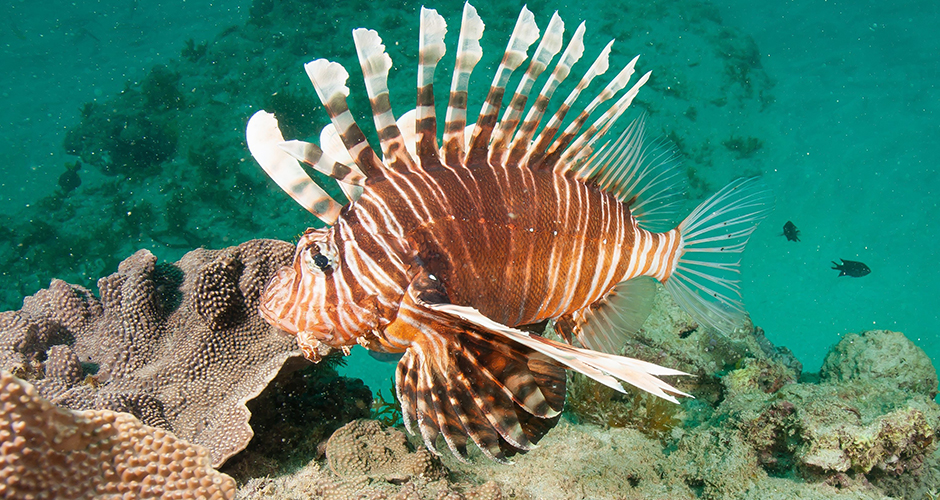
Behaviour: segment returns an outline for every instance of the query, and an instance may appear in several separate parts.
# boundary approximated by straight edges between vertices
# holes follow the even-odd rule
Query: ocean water
[[[587,19],[589,47],[596,48],[610,38],[637,35],[617,50],[620,58],[642,53],[639,70],[654,69],[653,81],[640,95],[657,131],[691,144],[687,160],[704,195],[737,176],[760,173],[776,195],[776,209],[754,234],[743,261],[743,295],[753,320],[774,343],[791,348],[809,372],[818,370],[829,347],[845,333],[874,329],[901,330],[936,361],[940,358],[940,207],[940,38],[940,4],[934,1],[883,2],[802,0],[760,3],[728,0],[645,5],[603,3],[581,8],[557,2],[529,3],[542,26],[556,8],[572,27],[578,19]],[[57,277],[89,287],[139,247],[171,262],[195,246],[222,247],[253,237],[293,238],[313,220],[266,180],[249,157],[243,141],[244,124],[251,113],[282,95],[312,109],[297,113],[322,127],[327,117],[316,106],[300,65],[316,57],[343,58],[356,82],[350,26],[379,28],[402,75],[402,102],[412,98],[418,2],[397,2],[377,9],[364,2],[328,7],[315,17],[272,21],[264,16],[273,5],[266,1],[38,3],[21,0],[0,5],[6,26],[0,45],[0,150],[0,252],[4,309],[18,309],[21,299]],[[105,172],[100,148],[90,147],[96,125],[102,134],[130,135],[124,146],[163,134],[176,146],[149,171]],[[497,58],[520,5],[476,3],[487,26],[484,47],[487,55],[474,77],[484,88],[492,74],[482,68]],[[738,83],[729,82],[727,71],[703,71],[727,43],[747,52],[751,73]],[[362,377],[375,389],[387,389],[392,368],[358,352],[350,362],[349,374]],[[77,160],[73,129],[85,140],[81,187],[66,193],[59,181],[67,163]],[[861,260],[873,270],[862,278],[838,277],[830,261]],[[718,144],[735,137],[756,137],[762,146],[742,156]],[[434,6],[449,18],[452,34],[457,31],[460,2],[446,1]],[[787,220],[799,227],[801,242],[788,242],[780,233]],[[716,41],[715,47],[689,47],[685,41],[694,36]],[[168,68],[172,78],[160,80],[153,66]],[[318,36],[298,40],[291,37],[307,28]],[[80,127],[84,114],[100,118]]]

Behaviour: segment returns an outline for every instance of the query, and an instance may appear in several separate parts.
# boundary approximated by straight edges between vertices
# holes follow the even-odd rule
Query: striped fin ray
[[[351,171],[365,178],[365,175],[349,154],[344,145],[341,137],[333,124],[329,123],[321,129],[320,136],[320,146],[325,154],[336,161],[350,168]],[[357,185],[350,185],[340,182],[340,186],[347,198],[351,201],[358,200],[363,191],[363,186]]]
[[[681,237],[680,253],[673,272],[664,283],[676,302],[699,322],[723,332],[731,332],[744,325],[746,315],[739,284],[741,255],[751,234],[773,208],[773,196],[758,178],[741,178],[732,182],[697,207],[679,226]]]
[[[465,134],[467,111],[469,80],[471,72],[482,56],[482,48],[479,42],[482,37],[484,25],[475,8],[470,3],[465,3],[463,12],[454,71],[450,91],[450,95],[445,120],[445,127],[443,137],[443,145],[445,164],[454,166],[463,164],[465,148]]]
[[[399,171],[413,171],[415,167],[414,160],[407,151],[391,107],[388,85],[388,76],[392,62],[379,35],[373,30],[359,28],[352,31],[363,74],[366,89],[373,112],[373,116],[384,157],[384,162]]]
[[[516,90],[499,123],[492,139],[490,149],[490,162],[502,164],[505,156],[508,152],[507,145],[520,120],[533,85],[557,53],[561,50],[564,31],[564,23],[556,10],[553,15],[538,46],[533,54],[530,64],[518,85]]]
[[[523,6],[509,40],[507,46],[473,130],[468,148],[466,164],[477,164],[486,160],[488,155],[490,139],[495,126],[507,83],[511,75],[526,59],[528,49],[539,37],[539,29],[534,19],[534,15],[527,7]]]
[[[342,65],[322,59],[318,59],[305,64],[305,70],[314,87],[345,147],[351,157],[367,177],[380,178],[384,177],[384,166],[368,142],[364,134],[351,115],[346,99],[350,91],[345,85],[349,75]]]
[[[575,370],[617,391],[625,393],[620,381],[626,382],[640,389],[672,402],[679,403],[673,395],[691,396],[661,380],[656,376],[681,375],[689,375],[686,373],[639,360],[575,347],[497,323],[484,316],[474,308],[449,304],[427,304],[430,309],[439,313],[459,318],[474,325],[479,329],[495,334],[531,349],[546,356],[570,369]]]
[[[419,34],[419,63],[417,75],[417,104],[414,120],[415,137],[416,137],[414,149],[421,165],[426,171],[440,166],[437,141],[437,126],[433,88],[434,74],[437,65],[447,50],[443,40],[447,30],[444,18],[435,10],[422,7]],[[402,121],[407,120],[404,116],[398,120],[400,130]]]
[[[580,80],[535,139],[534,144],[529,147],[526,156],[522,159],[523,164],[530,168],[540,168],[541,161],[560,128],[566,115],[581,94],[590,84],[594,78],[606,72],[609,67],[609,54],[614,41],[610,41],[604,48]]]
[[[608,84],[579,114],[568,126],[560,136],[556,138],[549,148],[540,168],[553,168],[557,173],[564,174],[569,166],[563,162],[558,161],[566,150],[575,150],[575,148],[569,148],[571,142],[581,129],[592,113],[603,103],[612,98],[629,83],[630,78],[634,72],[635,64],[640,56],[636,56]],[[587,137],[593,137],[597,129],[586,131]],[[615,109],[616,105],[610,109]],[[638,85],[635,90],[639,89]],[[600,120],[604,119],[603,115]]]
[[[642,115],[632,121],[616,141],[603,147],[575,173],[583,181],[594,183],[597,187],[613,195],[630,207],[631,213],[641,227],[648,230],[667,230],[673,228],[675,215],[683,199],[686,179],[681,170],[678,155],[673,146],[665,140],[648,141],[645,136],[646,114]]]
[[[249,120],[246,133],[247,144],[252,155],[270,177],[298,203],[328,225],[333,225],[337,220],[342,206],[334,200],[319,186],[306,173],[295,158],[281,149],[281,145],[285,142],[274,115],[263,111],[258,111]]]
[[[641,88],[649,79],[651,72],[647,72],[603,114],[599,117],[567,148],[555,168],[566,172],[581,164],[591,155],[595,143],[602,139],[610,128],[620,117],[632,103]],[[635,62],[639,56],[633,60]]]
[[[551,98],[557,88],[567,77],[570,73],[571,67],[582,57],[584,49],[583,38],[586,23],[582,22],[576,30],[548,79],[543,86],[537,98],[527,113],[523,123],[516,132],[509,149],[510,151],[506,162],[506,166],[516,166],[525,154],[547,108]]]

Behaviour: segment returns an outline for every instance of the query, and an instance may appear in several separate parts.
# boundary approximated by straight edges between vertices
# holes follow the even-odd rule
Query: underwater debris
[[[254,240],[223,250],[193,250],[172,266],[160,265],[150,252],[143,250],[124,260],[115,273],[98,281],[100,301],[89,290],[54,279],[49,288],[25,299],[22,310],[0,313],[0,368],[11,369],[44,359],[45,377],[34,382],[41,394],[60,405],[74,409],[108,409],[131,412],[145,424],[171,431],[183,439],[209,448],[215,467],[246,446],[253,433],[249,425],[250,412],[243,403],[262,392],[287,359],[301,355],[295,341],[270,327],[255,313],[261,288],[277,267],[290,260],[293,250],[290,244],[271,240]],[[83,383],[87,375],[93,375],[98,386]]]
[[[14,499],[36,499],[177,498],[183,500],[232,500],[237,487],[231,477],[212,469],[210,454],[205,447],[188,443],[168,432],[145,425],[128,413],[100,410],[77,411],[60,408],[41,396],[32,385],[2,370],[0,376],[0,423],[3,429],[3,461],[0,465],[0,497]]]

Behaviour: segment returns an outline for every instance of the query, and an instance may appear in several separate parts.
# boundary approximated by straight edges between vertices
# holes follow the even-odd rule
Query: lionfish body
[[[678,198],[676,161],[667,147],[643,143],[643,120],[634,121],[616,140],[599,143],[649,77],[648,72],[602,112],[593,113],[627,87],[637,59],[632,60],[566,127],[561,127],[578,94],[608,68],[608,44],[558,110],[548,117],[548,100],[582,54],[583,23],[562,50],[563,22],[555,13],[505,112],[499,117],[507,81],[540,35],[532,14],[523,8],[476,124],[465,124],[469,74],[479,58],[483,25],[472,6],[465,5],[441,148],[434,108],[433,72],[444,53],[445,20],[433,10],[421,9],[417,108],[395,120],[389,103],[387,77],[391,63],[376,32],[360,29],[353,32],[372,107],[382,158],[370,146],[347,108],[346,70],[326,60],[315,60],[305,67],[333,122],[321,132],[320,145],[283,139],[273,116],[261,110],[249,122],[247,136],[252,154],[277,183],[330,227],[308,230],[299,241],[292,266],[281,269],[262,296],[261,314],[274,325],[296,335],[306,355],[315,361],[320,342],[337,348],[359,344],[379,352],[404,353],[397,366],[396,387],[407,429],[419,432],[432,452],[440,435],[456,456],[465,457],[468,437],[493,460],[529,450],[554,424],[564,405],[566,369],[573,369],[620,391],[622,381],[667,399],[686,394],[657,377],[684,373],[618,355],[627,336],[639,328],[649,311],[655,280],[663,282],[680,304],[704,324],[724,330],[738,326],[745,315],[736,280],[740,251],[768,208],[768,195],[752,180],[737,180],[701,205],[676,228],[655,233]],[[341,207],[303,171],[298,160],[340,181],[351,202]],[[521,327],[551,320],[566,342],[553,341]],[[524,107],[535,82],[560,51],[561,55],[527,113]]]

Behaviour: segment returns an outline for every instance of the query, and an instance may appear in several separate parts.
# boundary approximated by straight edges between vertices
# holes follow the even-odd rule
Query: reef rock
[[[826,357],[820,373],[823,380],[836,381],[852,381],[889,379],[896,383],[898,388],[925,394],[932,398],[937,395],[938,387],[937,372],[925,352],[900,333],[886,330],[873,330],[856,334],[852,333],[845,335]]]
[[[292,257],[293,245],[275,240],[252,240],[237,246],[215,251],[200,249],[189,252],[177,264],[160,264],[152,253],[142,249],[121,263],[117,272],[98,281],[100,300],[87,289],[54,279],[49,288],[25,299],[22,310],[0,313],[0,367],[34,382],[40,394],[59,405],[77,410],[111,410],[131,413],[147,425],[170,431],[181,438],[209,449],[215,467],[245,447],[253,435],[245,402],[257,396],[273,379],[287,359],[301,354],[293,338],[273,329],[256,313],[258,298],[266,280]]]

